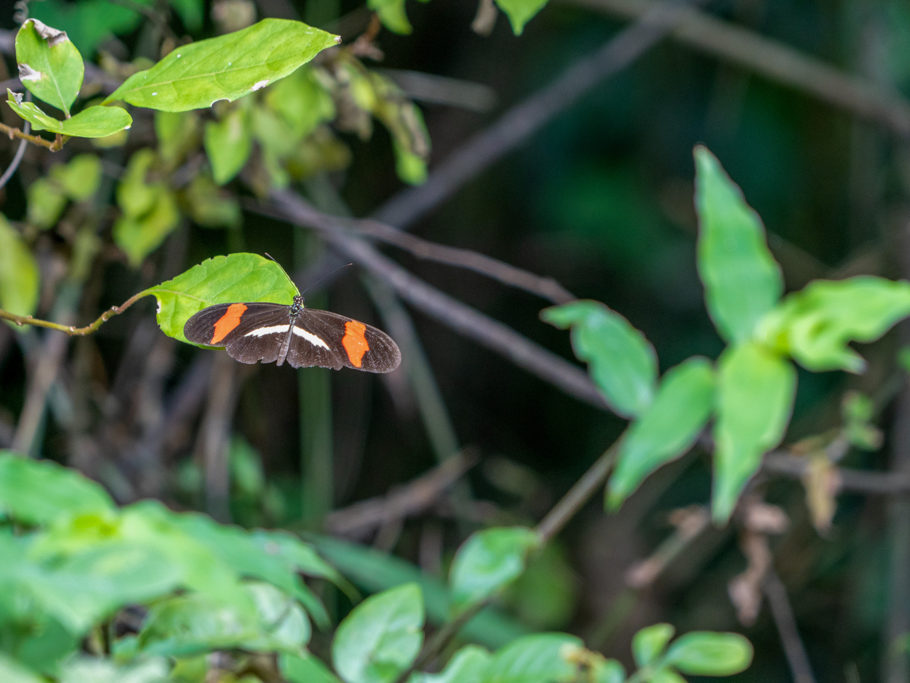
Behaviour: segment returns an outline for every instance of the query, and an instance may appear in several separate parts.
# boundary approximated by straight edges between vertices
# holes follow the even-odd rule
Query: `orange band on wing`
[[[357,368],[361,367],[363,357],[370,347],[365,337],[366,325],[357,321],[352,320],[345,323],[345,334],[342,340],[342,344],[351,363]]]
[[[246,304],[240,303],[235,303],[228,306],[222,317],[217,320],[213,327],[213,335],[211,339],[208,343],[214,345],[221,341],[233,330],[239,325],[242,317],[247,308]]]

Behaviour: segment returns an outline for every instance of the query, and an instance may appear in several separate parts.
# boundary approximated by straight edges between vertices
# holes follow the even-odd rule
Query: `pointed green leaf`
[[[718,161],[706,148],[699,146],[695,148],[696,176],[696,208],[699,224],[697,257],[699,273],[704,285],[707,308],[717,329],[725,340],[737,342],[750,339],[759,320],[775,306],[783,290],[781,271],[766,245],[764,228],[760,218],[746,202],[741,191],[726,174]]]
[[[81,87],[84,75],[84,64],[79,52],[67,36],[66,32],[52,28],[35,19],[27,19],[16,35],[15,47],[20,79],[23,85],[37,98],[53,106],[68,115],[71,107]]]
[[[685,453],[692,445],[710,417],[714,406],[714,372],[710,362],[701,358],[693,358],[668,371],[663,378],[653,402],[629,427],[621,443],[616,468],[609,481],[607,500],[609,508],[616,509],[651,472]]]
[[[450,573],[450,582],[456,603],[463,607],[485,599],[518,577],[525,570],[527,554],[539,544],[539,538],[533,530],[522,527],[486,529],[472,534],[456,553]]]
[[[58,518],[80,514],[101,514],[113,510],[113,502],[99,485],[74,471],[46,461],[37,461],[18,456],[9,451],[0,451],[0,510],[24,524],[47,524]]]
[[[675,629],[671,624],[659,623],[641,629],[634,635],[632,643],[633,656],[638,667],[642,668],[652,665],[664,652],[667,645],[675,633]]]
[[[356,607],[339,625],[332,644],[332,660],[337,673],[348,683],[391,683],[413,662],[421,647],[423,635],[424,608],[420,590],[416,584],[407,584],[370,597]]]
[[[813,281],[802,290],[788,295],[775,310],[768,314],[759,327],[759,335],[762,341],[791,356],[808,370],[819,371],[840,369],[858,373],[865,368],[865,360],[847,346],[852,342],[870,342],[879,338],[897,322],[910,314],[910,282],[889,280],[871,276],[861,276],[839,281]]]
[[[547,4],[548,0],[495,0],[499,7],[508,17],[515,35],[521,35],[525,24],[532,18]]]
[[[597,301],[580,300],[543,310],[541,316],[542,320],[562,329],[571,328],[572,345],[577,357],[588,363],[591,377],[613,410],[619,415],[631,418],[639,415],[652,403],[657,382],[657,359],[654,349],[641,332],[635,328],[622,316]]]
[[[37,263],[32,253],[18,233],[9,223],[4,215],[0,214],[0,308],[17,315],[32,315],[37,307],[39,292],[39,271]]]
[[[6,683],[45,683],[46,679],[26,667],[16,659],[0,653],[0,679]]]
[[[726,348],[718,363],[714,466],[715,471],[712,514],[716,522],[721,523],[728,519],[744,486],[757,470],[765,453],[780,443],[787,427],[796,389],[796,370],[789,361],[753,341]]]
[[[494,653],[485,673],[484,681],[508,681],[508,683],[541,683],[541,681],[571,681],[577,678],[577,652],[583,649],[582,641],[574,636],[558,633],[542,633],[522,637]]]
[[[137,268],[150,253],[160,246],[168,235],[178,226],[179,213],[173,193],[161,184],[152,185],[154,201],[149,212],[136,216],[124,215],[117,219],[113,228],[114,242],[126,253],[130,265]]]
[[[90,106],[70,118],[63,120],[56,119],[43,112],[35,103],[22,101],[22,94],[14,93],[8,89],[8,97],[7,104],[22,118],[29,121],[36,131],[47,130],[51,132],[72,137],[93,138],[103,138],[130,127],[132,120],[129,114],[121,107],[113,106]]]
[[[734,633],[692,632],[684,635],[675,641],[668,651],[665,664],[673,666],[683,673],[692,676],[730,676],[741,672],[750,666],[753,655],[752,645],[745,637]]]
[[[145,290],[143,294],[156,296],[158,300],[158,323],[164,333],[181,341],[186,341],[182,331],[187,319],[204,308],[219,303],[246,302],[252,301],[276,303],[290,305],[298,291],[285,272],[277,263],[258,254],[238,253],[210,258],[170,280]]]
[[[236,32],[179,47],[150,69],[134,74],[104,101],[109,102],[121,100],[133,105],[174,112],[208,107],[221,100],[231,101],[260,89],[289,74],[323,50],[338,43],[338,37],[300,22],[269,18]]]

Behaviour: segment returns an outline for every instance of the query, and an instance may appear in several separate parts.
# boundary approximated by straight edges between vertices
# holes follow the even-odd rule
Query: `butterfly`
[[[286,362],[293,367],[321,367],[335,369],[346,367],[366,372],[385,373],[395,370],[400,364],[401,354],[398,346],[391,337],[377,328],[331,311],[305,308],[302,295],[297,294],[290,305],[261,302],[217,304],[201,310],[188,319],[184,327],[184,335],[190,342],[211,346],[223,346],[230,357],[242,363],[253,364],[258,362],[282,364]]]

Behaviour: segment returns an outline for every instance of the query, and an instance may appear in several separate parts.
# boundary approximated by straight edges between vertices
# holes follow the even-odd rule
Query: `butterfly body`
[[[184,327],[184,335],[190,342],[212,346],[223,346],[228,354],[237,361],[249,364],[260,362],[281,365],[286,362],[294,368],[319,367],[338,369],[344,367],[375,373],[391,372],[399,366],[401,355],[397,344],[384,332],[366,324],[330,311],[304,308],[302,296],[296,295],[291,306],[263,302],[218,304],[205,308],[188,319]]]

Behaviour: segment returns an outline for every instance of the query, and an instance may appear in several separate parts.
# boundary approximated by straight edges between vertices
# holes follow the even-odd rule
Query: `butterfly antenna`
[[[321,283],[328,279],[332,277],[339,271],[346,267],[353,266],[353,262],[349,262],[338,267],[326,274],[321,277],[313,283],[308,286],[301,294],[302,295],[307,291],[314,288]]]

